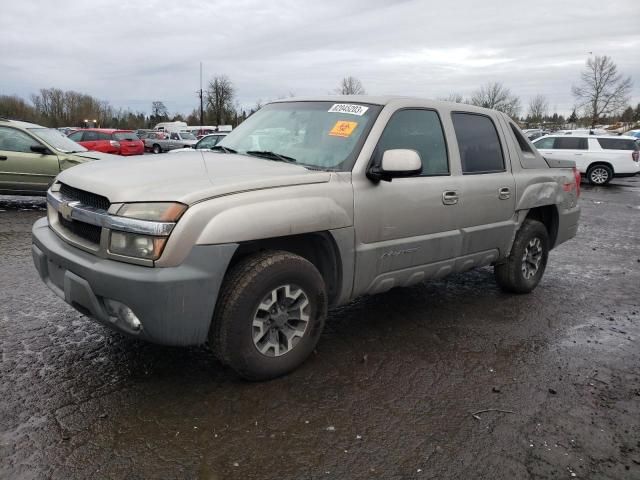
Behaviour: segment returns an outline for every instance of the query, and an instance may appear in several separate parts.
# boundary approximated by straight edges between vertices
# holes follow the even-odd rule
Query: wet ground
[[[0,479],[140,478],[423,479],[475,478],[536,479],[541,478],[640,479],[640,177],[615,181],[606,188],[583,187],[583,221],[577,238],[552,252],[543,282],[533,294],[509,296],[498,291],[489,268],[441,281],[366,298],[332,312],[316,354],[294,374],[268,383],[248,384],[221,367],[205,348],[171,349],[132,341],[84,318],[42,285],[30,260],[30,226],[45,213],[42,199],[0,198]]]

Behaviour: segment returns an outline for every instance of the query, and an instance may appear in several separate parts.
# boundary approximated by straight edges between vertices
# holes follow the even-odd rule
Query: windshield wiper
[[[233,149],[220,145],[216,145],[212,147],[211,146],[210,150],[221,150],[225,153],[237,153],[237,151]]]
[[[296,159],[285,155],[280,154],[270,151],[256,151],[255,150],[245,152],[249,155],[259,156],[273,160],[280,161],[288,163],[296,163],[297,161]]]

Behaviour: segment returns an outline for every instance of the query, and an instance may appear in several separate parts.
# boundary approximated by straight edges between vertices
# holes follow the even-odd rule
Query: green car
[[[0,194],[13,195],[46,195],[46,191],[60,172],[73,166],[93,160],[117,157],[112,155],[90,151],[65,136],[58,130],[34,124],[0,118]]]

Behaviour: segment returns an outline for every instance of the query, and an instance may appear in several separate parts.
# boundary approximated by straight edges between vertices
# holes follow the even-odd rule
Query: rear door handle
[[[459,199],[458,194],[456,191],[445,191],[442,195],[442,201],[444,205],[453,205],[457,204]]]
[[[8,157],[6,156],[0,156],[0,161],[8,160]]]
[[[498,189],[498,195],[499,199],[504,200],[509,199],[511,195],[511,192],[509,187],[502,187]]]
[[[574,156],[581,156],[584,154],[580,153],[574,153]]]

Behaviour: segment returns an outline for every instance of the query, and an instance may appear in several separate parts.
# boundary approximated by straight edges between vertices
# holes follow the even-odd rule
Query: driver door
[[[377,293],[399,286],[406,286],[430,278],[444,276],[453,270],[456,258],[460,256],[462,241],[460,231],[457,227],[461,207],[451,199],[460,190],[459,177],[451,174],[448,152],[439,115],[435,110],[419,109],[402,109],[393,114],[381,136],[374,154],[374,162],[388,149],[410,149],[419,153],[422,163],[422,171],[420,175],[375,183],[366,179],[354,181],[354,217],[356,241],[356,277],[354,283],[354,296],[367,293]]]

